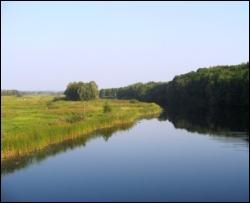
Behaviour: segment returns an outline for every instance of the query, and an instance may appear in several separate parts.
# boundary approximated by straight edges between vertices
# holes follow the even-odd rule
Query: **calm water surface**
[[[148,120],[141,120],[132,126],[124,127],[122,131],[103,132],[95,135],[89,140],[78,140],[74,143],[65,144],[55,147],[54,151],[38,155],[6,165],[2,169],[1,191],[2,201],[249,201],[249,143],[247,133],[226,131],[228,132],[202,133],[192,132],[175,127],[170,121],[155,118]]]

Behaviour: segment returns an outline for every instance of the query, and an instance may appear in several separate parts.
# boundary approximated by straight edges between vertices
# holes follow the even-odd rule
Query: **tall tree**
[[[69,83],[64,93],[65,94],[67,99],[70,100],[86,100],[84,101],[90,100],[97,99],[99,94],[97,85],[96,84],[94,81],[92,81],[88,83],[79,82],[75,82]]]

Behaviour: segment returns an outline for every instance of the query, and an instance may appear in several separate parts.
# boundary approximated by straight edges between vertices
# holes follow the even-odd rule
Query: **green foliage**
[[[33,152],[42,150],[50,145],[60,143],[66,140],[72,140],[77,137],[89,136],[90,133],[100,129],[110,128],[119,125],[133,122],[138,118],[150,115],[158,115],[162,109],[158,105],[151,103],[146,103],[140,102],[136,104],[133,104],[128,101],[120,100],[93,100],[85,102],[79,101],[68,101],[62,100],[54,102],[53,100],[53,96],[25,96],[21,97],[11,96],[2,96],[1,110],[1,158],[4,159],[11,157],[27,155]],[[108,113],[104,113],[104,105],[109,106],[107,109],[112,106],[111,111],[107,110]]]
[[[80,100],[79,93],[78,95],[78,90],[80,87],[82,83],[81,82],[77,83],[79,82],[71,82],[73,83],[69,83],[64,93],[67,99],[70,100]]]
[[[103,112],[106,113],[113,111],[112,110],[112,108],[108,102],[105,102],[104,106],[103,107]]]
[[[48,109],[52,108],[53,104],[53,100],[49,100],[51,101],[46,102],[46,105]]]
[[[73,82],[68,84],[67,88],[64,93],[65,94],[67,99],[70,100],[76,101],[79,100],[83,100],[87,101],[90,100],[97,99],[99,94],[98,92],[98,88],[95,82],[93,81],[92,81],[88,83],[78,82]]]
[[[101,89],[99,95],[100,98],[108,98],[112,99],[116,98],[116,88],[113,88],[109,89]]]
[[[55,97],[54,97],[52,101],[54,102],[63,100],[67,99],[63,96],[57,96]]]
[[[160,83],[154,82],[149,82],[144,84],[142,83],[138,83],[134,84],[124,87],[118,88],[104,89],[100,90],[100,97],[102,98],[109,97],[107,98],[115,97],[119,99],[135,99],[141,101],[151,101],[150,95],[150,91],[155,87],[164,83],[158,82]]]
[[[139,101],[135,99],[133,99],[128,102],[132,103],[138,103]]]
[[[65,118],[66,122],[71,123],[77,122],[84,119],[84,115],[80,113],[76,113],[74,112],[72,113]]]
[[[217,66],[215,67],[198,69],[196,72],[192,72],[182,75],[175,77],[172,81],[165,85],[164,90],[164,94],[166,98],[166,105],[173,108],[188,108],[192,110],[206,111],[209,107],[216,108],[222,108],[226,109],[237,108],[244,108],[247,112],[249,108],[249,63],[231,66]]]
[[[100,97],[110,96],[115,94],[118,99],[136,99],[140,101],[145,101],[154,102],[172,109],[187,109],[191,111],[206,111],[210,108],[222,108],[226,109],[239,108],[249,111],[249,63],[243,63],[243,64],[228,66],[218,66],[207,68],[201,68],[196,71],[193,71],[189,73],[177,76],[171,82],[150,82],[145,84],[141,83],[138,83],[124,87],[109,89],[102,89],[101,92]]]

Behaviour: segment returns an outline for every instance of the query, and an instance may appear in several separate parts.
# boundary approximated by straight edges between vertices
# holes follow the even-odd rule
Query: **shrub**
[[[103,112],[105,113],[113,111],[112,110],[112,109],[109,103],[106,102],[103,107]]]
[[[134,99],[133,99],[128,102],[132,103],[138,103],[138,100]]]
[[[65,120],[67,121],[65,122],[72,123],[73,123],[84,119],[84,115],[77,113],[71,113],[71,114],[67,116]]]
[[[54,102],[62,100],[63,100],[67,99],[63,96],[58,96],[54,97],[52,101]]]

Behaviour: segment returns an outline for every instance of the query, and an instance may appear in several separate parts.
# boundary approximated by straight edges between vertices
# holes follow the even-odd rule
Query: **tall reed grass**
[[[1,115],[1,122],[2,126],[1,137],[1,160],[13,157],[26,155],[35,151],[42,150],[48,146],[68,140],[74,139],[80,136],[85,136],[96,130],[110,128],[119,125],[133,122],[139,118],[150,115],[159,115],[161,108],[157,105],[153,103],[131,102],[124,100],[97,100],[85,102],[79,101],[63,101],[53,100],[53,97],[49,96],[27,96],[23,97],[7,96],[2,96]],[[112,111],[104,111],[107,102]]]

